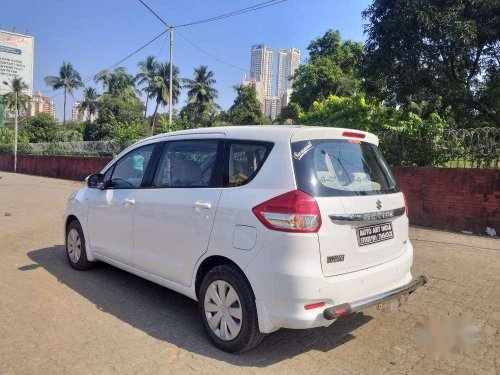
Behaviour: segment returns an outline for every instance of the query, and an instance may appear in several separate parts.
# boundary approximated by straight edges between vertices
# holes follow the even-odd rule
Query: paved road
[[[268,336],[257,350],[241,355],[231,355],[220,351],[211,345],[204,333],[195,302],[159,286],[103,264],[88,272],[73,271],[66,263],[60,226],[60,217],[70,192],[81,185],[73,182],[0,172],[0,373],[31,374],[83,373],[88,374],[129,373],[152,374],[226,373],[232,374],[271,373],[302,374],[406,373],[495,374],[500,372],[500,240],[412,228],[411,237],[415,246],[414,274],[427,274],[430,278],[428,285],[411,296],[409,302],[396,312],[384,314],[375,307],[335,323],[329,328],[302,331],[282,330]],[[479,342],[465,354],[451,354],[445,359],[435,360],[416,345],[416,323],[440,310],[451,315],[470,314],[474,324],[480,325]]]

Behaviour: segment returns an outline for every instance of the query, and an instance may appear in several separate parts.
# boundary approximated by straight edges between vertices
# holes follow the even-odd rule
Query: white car
[[[88,176],[87,186],[70,195],[64,219],[67,256],[71,266],[78,270],[87,269],[99,260],[133,273],[199,301],[199,308],[206,331],[216,345],[229,352],[241,352],[256,346],[266,334],[282,328],[300,329],[328,326],[339,317],[388,300],[400,301],[427,281],[425,277],[412,278],[413,249],[408,236],[408,221],[405,200],[377,147],[378,139],[374,134],[346,129],[281,125],[277,126],[239,126],[189,130],[159,135],[137,142],[122,152],[98,174]]]

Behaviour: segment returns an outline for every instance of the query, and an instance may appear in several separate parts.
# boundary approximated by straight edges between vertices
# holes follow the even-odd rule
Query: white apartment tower
[[[291,78],[294,74],[296,69],[299,67],[301,60],[301,52],[299,49],[291,47],[286,49],[282,48],[278,50],[278,63],[277,86],[277,96],[280,97],[288,89],[292,88],[292,82]]]
[[[274,52],[272,48],[270,48],[263,44],[258,45],[253,45],[251,48],[251,56],[250,79],[254,79],[262,82],[263,90],[266,96],[272,96],[272,87],[273,65]]]
[[[281,48],[278,52],[278,63],[277,86],[277,96],[280,100],[281,109],[288,104],[292,90],[292,86],[293,82],[292,78],[296,70],[299,66],[301,62],[301,50],[296,48],[293,47],[289,48]]]

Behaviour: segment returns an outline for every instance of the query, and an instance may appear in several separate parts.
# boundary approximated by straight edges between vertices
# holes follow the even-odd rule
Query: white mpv
[[[83,270],[92,266],[95,261],[103,261],[183,294],[198,301],[203,323],[209,336],[218,347],[230,352],[241,352],[256,346],[266,334],[282,328],[303,329],[330,325],[337,318],[376,304],[400,302],[427,281],[424,275],[413,279],[410,270],[413,259],[413,249],[408,236],[408,221],[405,200],[378,148],[378,138],[373,134],[348,129],[292,126],[234,126],[183,131],[159,135],[137,142],[122,152],[99,173],[87,177],[87,186],[70,195],[64,219],[67,259],[74,269]]]

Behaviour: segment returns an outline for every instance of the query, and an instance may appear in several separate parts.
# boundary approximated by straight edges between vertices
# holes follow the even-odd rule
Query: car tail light
[[[299,190],[294,190],[271,199],[256,206],[252,210],[261,223],[270,229],[279,231],[305,233],[314,233],[318,231],[321,225],[321,219],[319,207],[313,197]]]
[[[365,134],[361,133],[346,131],[342,133],[343,138],[344,137],[348,137],[355,138],[363,139],[367,136]]]
[[[404,201],[405,209],[405,213],[407,217],[409,217],[408,214],[408,206],[406,198],[404,193],[402,193]]]

